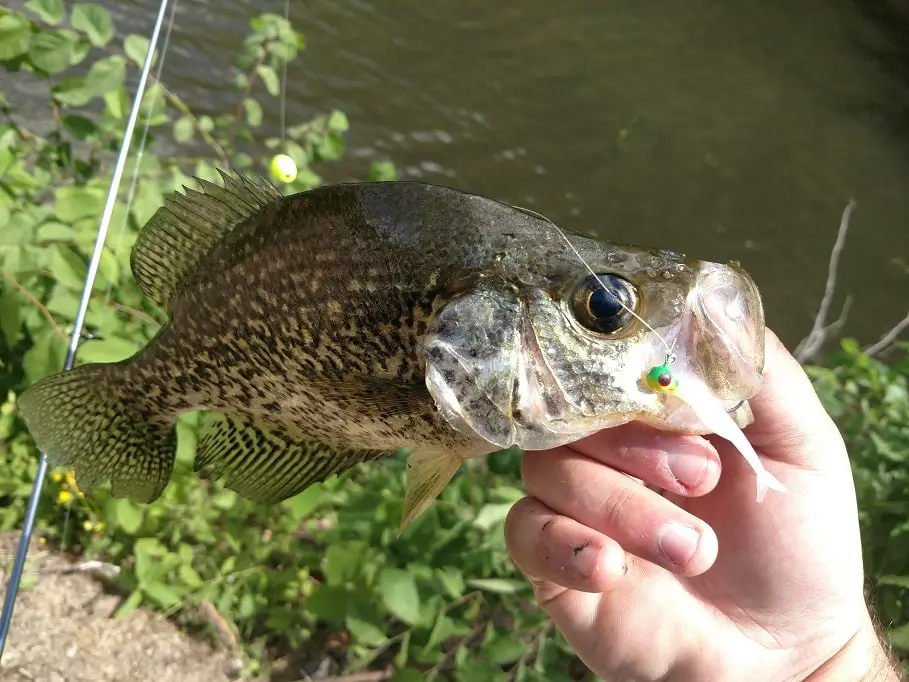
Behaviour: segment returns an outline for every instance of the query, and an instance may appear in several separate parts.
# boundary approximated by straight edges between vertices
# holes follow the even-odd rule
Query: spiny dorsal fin
[[[260,503],[273,504],[293,496],[315,483],[323,481],[335,474],[340,474],[358,464],[391,454],[391,452],[333,449],[314,439],[293,438],[276,430],[263,428],[220,413],[210,413],[199,435],[194,468],[201,475],[223,479],[225,485],[246,498]]]
[[[220,187],[208,181],[196,178],[203,192],[184,187],[185,195],[176,191],[152,217],[140,232],[131,255],[131,269],[142,292],[164,310],[169,311],[171,301],[186,280],[215,245],[221,241],[246,219],[284,196],[261,175],[253,180],[237,172],[228,174],[219,170],[225,186]]]

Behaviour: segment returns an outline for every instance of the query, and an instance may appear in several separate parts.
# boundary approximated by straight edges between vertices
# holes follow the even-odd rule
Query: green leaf
[[[319,505],[325,496],[325,491],[323,486],[319,483],[312,485],[286,502],[292,519],[298,522],[310,516]]]
[[[342,158],[345,148],[345,142],[341,134],[333,132],[329,132],[317,147],[319,157],[324,160],[336,160]]]
[[[29,52],[29,58],[34,66],[48,74],[57,74],[67,69],[71,62],[74,43],[63,34],[59,33],[44,32],[34,36],[31,41]]]
[[[328,129],[338,132],[346,132],[349,128],[349,120],[347,116],[343,111],[335,110],[329,116],[327,122]]]
[[[347,592],[342,589],[322,584],[315,587],[306,603],[307,610],[314,616],[329,623],[338,624],[343,621],[346,613],[348,597]]]
[[[362,547],[358,543],[349,545],[334,545],[328,548],[325,554],[325,570],[326,584],[334,586],[339,586],[344,584],[355,576],[361,564],[364,555]]]
[[[61,122],[64,130],[77,140],[82,141],[86,141],[95,136],[99,129],[92,120],[83,116],[72,114],[68,114],[62,118]]]
[[[511,594],[528,589],[528,583],[521,581],[493,578],[488,579],[473,579],[468,581],[468,585],[477,589],[497,594]]]
[[[30,0],[25,3],[25,8],[31,11],[37,15],[46,23],[54,26],[59,24],[65,19],[65,10],[63,0]]]
[[[85,82],[87,89],[95,96],[101,96],[115,92],[124,85],[126,74],[126,61],[121,55],[114,55],[99,60],[92,65],[86,77]]]
[[[130,34],[124,40],[124,52],[128,58],[138,66],[143,67],[147,55],[150,43],[148,37],[136,34]]]
[[[25,354],[22,364],[27,378],[31,384],[49,375],[61,371],[66,352],[66,339],[59,334],[52,327],[47,327],[35,340],[33,345]]]
[[[184,584],[191,588],[196,588],[204,584],[204,581],[197,571],[191,566],[187,564],[184,564],[179,567],[178,573],[181,580]]]
[[[81,187],[63,186],[56,190],[55,201],[55,210],[57,219],[63,222],[72,223],[82,218],[93,216],[99,216],[103,210],[105,202],[105,192],[102,188],[95,186],[85,186]]]
[[[392,162],[386,161],[373,161],[370,166],[368,177],[370,181],[375,182],[394,181],[397,176],[396,166]]]
[[[453,567],[438,568],[436,574],[446,593],[453,598],[458,598],[463,595],[464,591],[465,585],[461,571]]]
[[[485,504],[477,516],[474,520],[473,525],[483,530],[487,531],[499,525],[503,525],[508,513],[512,506],[511,502],[502,504]]]
[[[20,298],[15,289],[7,283],[0,295],[0,331],[6,340],[7,346],[11,348],[17,343],[22,322]]]
[[[395,674],[388,682],[422,682],[424,679],[424,674],[420,671],[413,668],[405,668],[397,671]]]
[[[909,623],[907,623],[889,631],[889,639],[893,647],[906,651],[909,651]]]
[[[883,585],[889,585],[909,589],[909,575],[884,575],[877,579],[878,584]]]
[[[84,77],[72,77],[63,80],[55,84],[52,88],[52,96],[55,101],[64,106],[78,107],[87,104],[94,96],[91,90],[87,85]]]
[[[78,254],[70,247],[58,244],[50,247],[51,254],[49,267],[56,279],[64,286],[75,291],[82,291],[88,267]]]
[[[131,535],[137,533],[141,527],[144,519],[144,512],[143,508],[129,500],[120,498],[110,498],[105,507],[106,515],[114,521],[122,530]]]
[[[173,133],[175,141],[182,144],[192,139],[195,131],[195,127],[192,118],[187,116],[183,116],[174,124]]]
[[[345,624],[352,636],[361,644],[372,647],[377,647],[383,645],[388,639],[383,629],[377,625],[349,613],[345,620]]]
[[[133,611],[142,603],[143,597],[141,590],[134,590],[127,599],[117,610],[114,615],[115,618],[120,618],[127,615]]]
[[[416,625],[421,622],[420,605],[420,598],[415,579],[412,574],[405,570],[394,568],[384,568],[379,575],[379,587],[384,603],[391,613],[404,622],[411,625]]]
[[[244,109],[247,123],[252,127],[257,127],[261,125],[263,118],[263,113],[262,108],[259,102],[252,98],[245,98],[243,102]]]
[[[109,12],[99,4],[93,3],[81,3],[75,5],[72,11],[71,20],[72,27],[86,34],[91,43],[97,47],[101,47],[107,44],[114,36],[114,27]]]
[[[0,61],[14,59],[28,52],[31,35],[31,28],[27,18],[17,14],[5,14],[0,17]]]
[[[488,659],[494,663],[501,665],[517,661],[527,649],[527,643],[515,634],[494,634],[483,646],[482,650]]]
[[[156,582],[142,586],[142,590],[151,601],[155,602],[161,607],[167,609],[179,605],[182,601],[180,595],[171,587],[163,583]]]
[[[280,92],[280,83],[279,78],[275,70],[271,67],[267,65],[262,64],[257,67],[257,72],[269,93],[273,96],[277,96]]]
[[[102,339],[86,341],[80,345],[78,356],[81,363],[97,362],[108,363],[117,362],[132,356],[138,349],[134,342],[112,335],[105,335]]]

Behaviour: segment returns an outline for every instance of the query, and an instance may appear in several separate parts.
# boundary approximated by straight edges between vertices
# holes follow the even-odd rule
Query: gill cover
[[[498,448],[505,449],[514,446],[527,450],[547,449],[578,439],[578,433],[560,433],[555,427],[565,410],[564,399],[555,379],[543,360],[527,315],[526,304],[507,286],[479,285],[445,304],[433,320],[424,338],[424,355],[426,362],[426,385],[440,412],[455,429],[476,434]]]

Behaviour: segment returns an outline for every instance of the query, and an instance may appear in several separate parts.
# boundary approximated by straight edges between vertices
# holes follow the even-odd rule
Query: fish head
[[[476,434],[497,448],[546,449],[570,443],[594,432],[635,420],[661,429],[692,433],[709,433],[688,405],[668,391],[655,390],[647,380],[648,372],[667,363],[672,375],[691,384],[695,382],[729,411],[741,406],[760,389],[764,358],[764,312],[756,283],[737,262],[723,264],[696,260],[671,252],[613,244],[566,234],[561,242],[541,238],[535,243],[500,251],[497,267],[437,301],[423,344],[427,386],[439,410],[456,430]]]

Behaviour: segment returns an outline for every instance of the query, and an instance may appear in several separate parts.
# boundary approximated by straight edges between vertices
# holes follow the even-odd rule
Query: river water
[[[351,118],[348,159],[324,175],[331,180],[363,178],[369,158],[391,158],[403,177],[447,184],[536,209],[563,225],[615,240],[678,250],[708,260],[740,259],[764,293],[768,324],[792,345],[807,332],[823,293],[829,254],[845,204],[854,197],[858,205],[841,265],[835,315],[846,293],[855,297],[845,332],[871,342],[905,314],[909,299],[909,84],[901,71],[898,21],[872,21],[853,0],[743,0],[720,3],[712,0],[543,1],[495,3],[478,0],[293,1],[290,17],[307,38],[307,50],[289,73],[287,121],[293,123],[336,106]],[[231,65],[250,18],[261,11],[283,12],[282,0],[237,1],[181,0],[163,77],[168,86],[201,111],[221,112],[234,106]],[[148,32],[158,4],[151,0],[105,0],[124,32]],[[277,132],[278,110],[266,114],[266,133]]]

